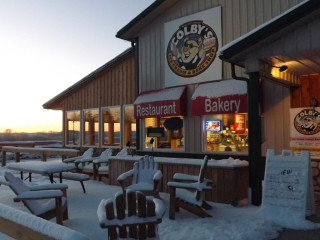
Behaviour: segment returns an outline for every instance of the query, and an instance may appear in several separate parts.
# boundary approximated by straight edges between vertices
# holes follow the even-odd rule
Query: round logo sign
[[[167,51],[166,55],[168,64],[172,71],[176,74],[183,77],[193,77],[205,71],[211,65],[215,58],[218,48],[218,40],[216,34],[213,29],[202,21],[192,21],[182,24],[177,31],[173,35],[170,40],[168,44]]]
[[[296,130],[300,133],[304,135],[313,135],[319,132],[320,130],[320,113],[316,111],[313,109],[304,109],[301,111],[295,116],[294,121],[294,126]]]

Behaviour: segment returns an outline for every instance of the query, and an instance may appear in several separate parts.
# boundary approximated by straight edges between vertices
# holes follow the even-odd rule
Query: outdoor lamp
[[[280,69],[279,70],[279,72],[285,72],[288,68],[288,66],[284,65],[280,66],[272,66],[272,67]]]

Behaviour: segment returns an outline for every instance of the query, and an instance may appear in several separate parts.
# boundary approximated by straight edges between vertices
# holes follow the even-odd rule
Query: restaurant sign
[[[217,57],[217,53],[221,39],[221,7],[217,7],[212,9],[207,10],[172,21],[165,24],[165,42],[166,46],[165,61],[165,83],[166,87],[216,80],[220,80],[222,76],[222,67],[221,60]]]
[[[195,115],[205,115],[216,114],[239,113],[243,113],[247,112],[247,94],[243,94],[241,95],[230,95],[213,98],[203,97],[196,97],[198,98],[192,100],[192,114]]]
[[[186,87],[177,87],[177,88],[149,91],[150,92],[141,93],[139,97],[135,100],[134,105],[134,115],[136,119],[137,119],[166,116],[183,116],[187,114],[187,94]]]

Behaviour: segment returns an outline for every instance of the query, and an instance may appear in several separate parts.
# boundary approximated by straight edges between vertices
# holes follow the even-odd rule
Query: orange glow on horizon
[[[28,133],[47,132],[60,132],[62,131],[62,127],[61,124],[52,124],[50,125],[32,125],[24,126],[6,127],[0,127],[0,132],[3,133],[10,129],[12,133]]]

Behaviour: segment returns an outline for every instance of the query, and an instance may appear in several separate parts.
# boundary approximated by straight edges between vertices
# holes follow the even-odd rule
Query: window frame
[[[105,106],[100,108],[100,121],[101,125],[99,130],[100,132],[100,147],[102,148],[106,148],[121,149],[123,145],[122,144],[122,129],[123,131],[122,124],[122,106],[120,105],[114,105],[110,106]],[[119,116],[120,121],[120,139],[119,146],[115,146],[105,145],[103,144],[104,138],[103,123],[104,125],[103,118],[103,110],[109,108],[116,108],[117,107],[121,110],[119,111],[120,117]]]
[[[82,146],[82,115],[82,110],[66,110],[65,113],[65,146],[72,147],[78,147]],[[69,130],[68,125],[68,112],[79,112],[79,116],[80,120],[79,119],[80,124],[79,135],[79,144],[75,145],[73,144],[69,144],[68,141],[68,134]]]

